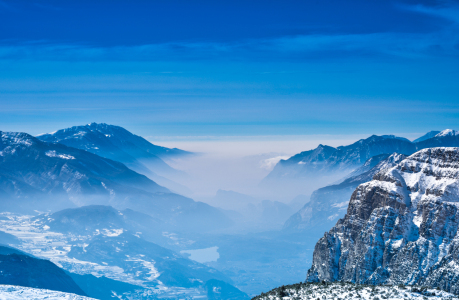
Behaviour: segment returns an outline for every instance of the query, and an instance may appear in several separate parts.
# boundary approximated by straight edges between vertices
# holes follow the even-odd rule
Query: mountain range
[[[287,194],[293,192],[294,195],[302,193],[310,193],[319,186],[325,186],[339,180],[361,166],[369,159],[374,156],[385,154],[398,153],[406,155],[410,155],[419,150],[432,147],[455,147],[459,146],[459,136],[455,130],[447,129],[440,132],[433,131],[412,142],[405,138],[389,135],[378,136],[373,135],[368,138],[360,140],[348,146],[341,146],[336,148],[324,145],[320,145],[315,149],[302,152],[293,156],[286,160],[280,160],[269,174],[262,181],[261,186],[274,190],[281,190]]]
[[[53,210],[95,204],[110,205],[120,209],[131,209],[144,212],[173,225],[175,229],[180,228],[186,230],[200,229],[205,231],[209,228],[207,224],[214,224],[214,229],[230,225],[230,220],[218,210],[206,204],[178,195],[159,185],[147,177],[129,169],[122,163],[108,159],[86,151],[56,143],[45,142],[25,133],[0,132],[1,137],[0,146],[0,194],[2,198],[1,206],[4,210],[11,211],[33,212],[35,210]]]
[[[168,158],[192,154],[190,152],[175,148],[169,148],[155,145],[143,138],[130,132],[122,127],[103,123],[96,123],[94,122],[89,124],[80,126],[75,126],[50,133],[37,136],[40,140],[47,142],[60,143],[72,147],[86,150],[87,151],[105,157],[125,163],[137,159],[150,159],[155,161],[159,158]]]
[[[191,154],[171,151],[161,147],[147,151],[149,142],[117,126],[92,123],[37,137],[22,133],[0,132],[0,208],[5,212],[0,215],[0,242],[20,248],[14,253],[0,251],[0,261],[8,262],[7,272],[18,269],[13,264],[43,257],[52,261],[80,290],[80,294],[102,299],[111,299],[114,293],[123,299],[142,297],[153,299],[159,294],[163,297],[206,297],[210,299],[247,299],[247,295],[236,288],[233,284],[253,295],[287,280],[294,282],[304,276],[304,269],[294,270],[299,265],[307,265],[312,243],[320,239],[314,250],[313,263],[306,280],[316,282],[342,280],[363,284],[412,284],[429,286],[459,293],[453,286],[458,283],[457,266],[457,196],[459,192],[456,182],[459,157],[457,149],[442,147],[459,145],[459,135],[453,130],[430,132],[414,141],[392,136],[373,136],[350,145],[337,148],[321,145],[316,149],[301,153],[279,163],[265,181],[275,184],[304,184],[317,187],[306,204],[299,211],[284,203],[221,190],[211,200],[225,211],[180,195],[154,181],[155,165],[167,164],[163,159]],[[212,247],[219,258],[201,264],[178,252],[203,253]],[[243,228],[250,221],[261,224],[257,233],[248,231],[243,235],[233,235],[234,223]],[[8,284],[27,285],[18,278]],[[292,293],[283,297],[300,298],[304,295]],[[304,204],[309,196],[299,197]],[[244,205],[240,212],[230,211]],[[286,219],[283,230],[276,231]],[[182,176],[173,169],[170,174]],[[18,260],[14,255],[27,257]]]

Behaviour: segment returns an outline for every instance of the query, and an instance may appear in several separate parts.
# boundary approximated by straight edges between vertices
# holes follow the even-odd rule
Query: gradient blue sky
[[[158,141],[225,137],[335,135],[358,135],[394,133],[414,136],[428,131],[459,127],[459,1],[330,0],[290,1],[44,1],[0,0],[0,130],[23,131],[35,134],[95,121],[120,125],[136,133]]]

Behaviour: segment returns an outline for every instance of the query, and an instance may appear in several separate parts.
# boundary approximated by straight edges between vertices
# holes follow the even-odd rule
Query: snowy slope
[[[0,187],[5,186],[7,182],[11,182],[12,188],[4,188],[5,192],[16,198],[26,198],[31,191],[45,193],[47,197],[59,194],[66,197],[77,205],[91,194],[99,196],[107,200],[115,201],[119,194],[137,194],[141,191],[151,193],[165,193],[170,192],[165,188],[160,186],[146,177],[131,170],[122,164],[79,149],[68,147],[63,145],[43,142],[25,133],[5,132],[0,132],[0,178]],[[124,201],[125,196],[121,196],[120,201]]]
[[[74,294],[55,291],[17,286],[7,285],[0,285],[0,300],[25,300],[23,299],[32,300],[52,300],[50,299],[59,300],[90,300],[95,298],[84,297]]]
[[[120,299],[157,299],[157,296],[174,299],[183,298],[203,297],[208,293],[207,286],[232,281],[220,272],[207,266],[191,260],[175,252],[145,240],[143,231],[148,225],[155,226],[155,222],[147,222],[144,227],[135,226],[130,218],[138,218],[137,222],[142,223],[138,214],[125,216],[131,213],[127,211],[120,212],[110,207],[93,206],[66,210],[52,214],[35,217],[4,213],[0,214],[0,227],[6,232],[17,237],[21,243],[16,248],[40,258],[49,260],[56,265],[73,274],[69,274],[87,295],[107,300],[107,292],[115,290]],[[169,231],[171,243],[194,243],[193,241],[185,240]],[[10,284],[19,284],[16,282],[1,281]],[[124,288],[119,282],[125,283]],[[0,267],[5,263],[0,261]],[[87,277],[91,274],[97,277]]]
[[[403,300],[449,299],[454,300],[459,299],[458,296],[440,290],[428,289],[424,287],[408,286],[378,286],[358,285],[340,282],[336,283],[319,284],[315,283],[301,283],[277,288],[253,298],[253,300],[300,300],[313,299],[334,300],[338,299],[361,300],[377,300],[382,299],[399,300]]]
[[[446,129],[435,135],[435,137],[441,137],[450,136],[454,136],[459,135],[459,131],[454,130],[450,129]]]

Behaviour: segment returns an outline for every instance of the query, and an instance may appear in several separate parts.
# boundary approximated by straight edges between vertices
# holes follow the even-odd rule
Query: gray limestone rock
[[[459,148],[426,148],[417,152],[403,160],[394,167],[383,170],[373,176],[373,180],[359,185],[352,195],[345,218],[339,220],[336,225],[319,240],[315,247],[312,266],[307,275],[307,281],[345,281],[364,284],[414,284],[440,288],[455,294],[459,294]]]

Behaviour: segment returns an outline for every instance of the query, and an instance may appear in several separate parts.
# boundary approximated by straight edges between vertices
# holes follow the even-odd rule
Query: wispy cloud
[[[44,40],[34,41],[30,40],[22,43],[6,40],[0,41],[0,59],[23,59],[51,61],[204,61],[246,61],[305,61],[309,60],[353,58],[359,57],[372,58],[392,58],[413,59],[437,56],[459,56],[459,3],[445,1],[440,5],[434,6],[420,5],[397,5],[398,10],[408,11],[440,18],[451,23],[437,22],[437,30],[421,32],[385,31],[369,33],[329,34],[302,34],[271,38],[258,38],[239,40],[228,42],[168,42],[129,46],[96,46],[74,43],[59,43]],[[11,9],[10,5],[0,0],[0,7]],[[46,9],[60,9],[49,4]]]
[[[437,56],[459,56],[459,50],[457,46],[459,42],[459,31],[446,31],[429,34],[403,33],[382,33],[338,35],[304,35],[292,36],[274,39],[253,40],[234,43],[168,43],[137,46],[98,47],[64,44],[59,45],[43,42],[0,46],[0,59],[25,59],[59,61],[154,61],[235,60],[244,60],[249,59],[253,61],[268,60],[293,60],[297,61],[313,59],[333,59],[363,57],[374,57],[413,58]],[[459,18],[452,13],[445,11],[445,15]],[[433,14],[433,9],[427,11]]]
[[[451,1],[446,1],[441,5],[435,7],[418,4],[419,5],[408,5],[400,6],[400,8],[412,11],[442,18],[452,21],[459,24],[459,4]]]
[[[260,167],[267,170],[272,170],[277,163],[281,160],[285,160],[289,158],[289,156],[278,156],[270,158],[264,160],[260,163]]]

